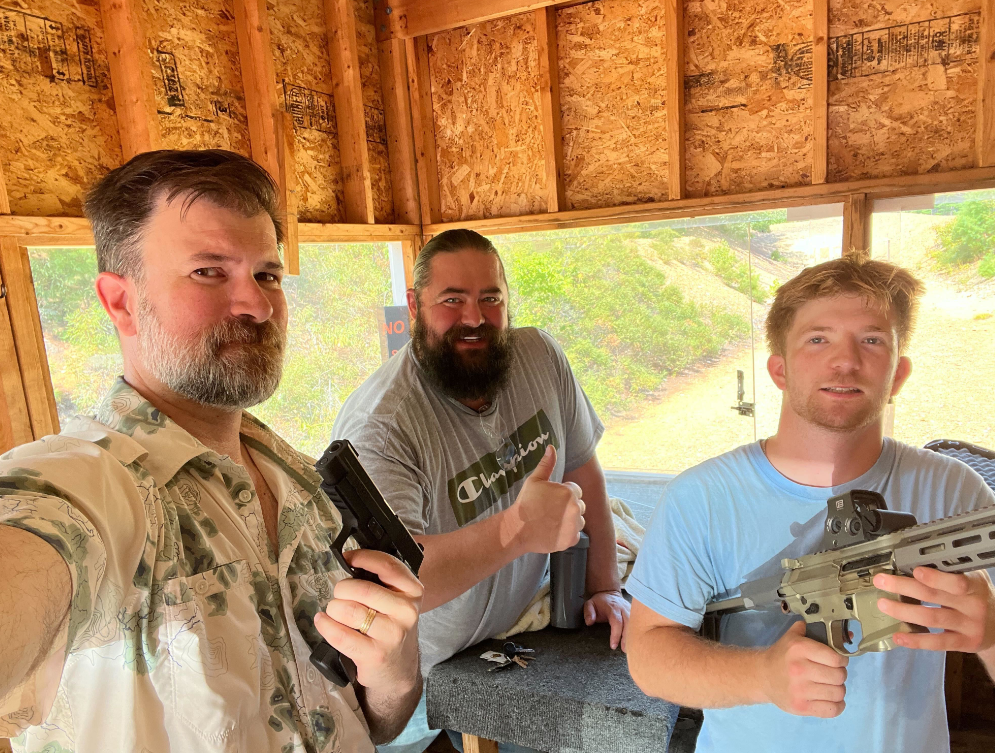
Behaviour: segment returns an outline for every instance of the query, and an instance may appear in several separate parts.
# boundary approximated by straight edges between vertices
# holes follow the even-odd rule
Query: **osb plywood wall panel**
[[[296,172],[299,186],[299,220],[311,222],[335,222],[344,220],[342,173],[332,92],[331,72],[323,4],[321,0],[271,0],[268,9],[278,96],[284,109],[292,115],[294,120]]]
[[[13,214],[82,216],[82,195],[89,184],[122,162],[121,151],[98,4],[68,0],[34,0],[27,2],[0,2],[0,163],[3,167]]]
[[[144,16],[164,148],[190,149],[203,148],[224,148],[249,156],[249,137],[232,4],[232,0],[143,0]]]
[[[557,30],[566,194],[571,209],[611,206],[668,199],[668,161],[664,0],[600,0],[596,2],[562,10],[557,13]]]
[[[811,56],[812,26],[811,3],[805,0],[783,0],[775,4],[756,0],[693,0],[685,4],[686,46],[685,96],[686,116],[686,188],[690,196],[736,193],[810,183],[812,158]]]
[[[833,181],[961,169],[974,167],[975,122],[980,4],[978,0],[870,0],[830,0],[829,179]]]
[[[546,211],[544,165],[539,98],[538,58],[533,15],[527,13],[429,36],[432,93],[443,221],[537,213]]]
[[[375,220],[379,222],[394,222],[393,199],[379,61],[375,32],[373,0],[356,0],[357,42],[361,73],[368,152],[370,158]]]

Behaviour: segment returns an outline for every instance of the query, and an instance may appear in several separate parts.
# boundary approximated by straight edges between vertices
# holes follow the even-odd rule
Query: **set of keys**
[[[480,658],[497,664],[487,672],[494,672],[508,669],[516,665],[523,668],[527,668],[530,662],[535,659],[534,650],[520,646],[511,641],[507,641],[503,647],[503,651],[488,651],[482,654]]]

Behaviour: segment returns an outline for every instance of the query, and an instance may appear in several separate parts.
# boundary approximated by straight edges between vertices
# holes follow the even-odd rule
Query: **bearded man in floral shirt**
[[[309,461],[243,409],[268,399],[280,380],[287,326],[275,184],[260,167],[231,151],[156,151],[140,155],[102,179],[89,194],[85,207],[95,234],[99,271],[95,291],[119,334],[125,369],[93,416],[76,418],[59,434],[13,449],[0,460],[0,737],[13,737],[14,750],[81,753],[113,751],[368,752],[403,728],[421,693],[416,627],[422,587],[402,563],[380,552],[348,551],[349,563],[378,574],[383,586],[349,578],[329,552],[342,522]],[[310,649],[323,639],[356,662],[356,686],[335,687],[309,664]]]

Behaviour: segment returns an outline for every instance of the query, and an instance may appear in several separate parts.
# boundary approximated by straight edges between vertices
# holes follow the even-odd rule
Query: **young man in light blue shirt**
[[[943,689],[945,651],[977,652],[990,674],[995,666],[995,590],[986,571],[957,575],[919,567],[912,578],[878,575],[874,582],[879,588],[936,605],[940,608],[878,600],[882,613],[935,629],[929,633],[895,635],[896,649],[849,659],[805,636],[804,624],[796,616],[767,612],[744,612],[722,617],[718,643],[696,636],[706,605],[717,597],[734,594],[742,582],[780,573],[780,560],[818,551],[829,498],[855,488],[881,492],[890,509],[912,512],[920,523],[995,504],[995,497],[975,471],[952,459],[883,437],[883,409],[911,374],[911,361],[902,354],[911,334],[922,286],[911,274],[890,264],[847,257],[808,269],[780,288],[767,320],[768,372],[784,395],[777,434],[695,466],[672,481],[650,525],[627,589],[635,596],[627,636],[630,672],[645,693],[706,711],[697,751],[861,751],[948,751],[949,747]]]

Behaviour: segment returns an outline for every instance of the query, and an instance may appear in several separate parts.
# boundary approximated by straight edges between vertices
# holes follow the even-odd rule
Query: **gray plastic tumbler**
[[[556,628],[575,629],[584,626],[583,610],[586,578],[586,569],[589,537],[581,531],[578,543],[568,549],[550,554],[551,620],[551,625]]]

